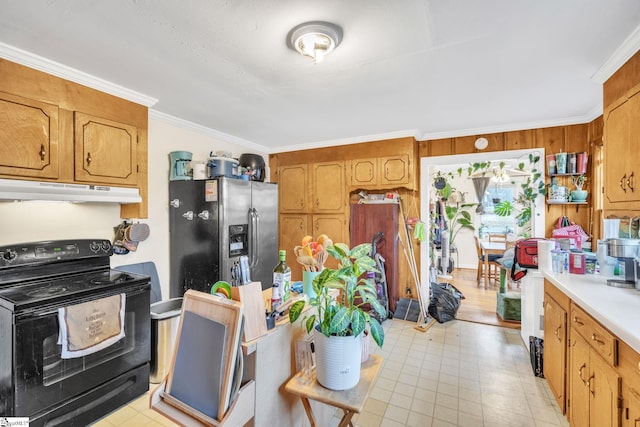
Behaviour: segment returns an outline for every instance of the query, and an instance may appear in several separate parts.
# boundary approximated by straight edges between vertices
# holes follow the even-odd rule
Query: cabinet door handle
[[[597,335],[594,332],[591,337],[592,340],[601,345],[603,345],[606,343],[602,340],[598,339]]]
[[[576,316],[575,315],[573,319],[574,323],[580,324],[579,325],[583,326],[585,324]]]
[[[631,172],[631,173],[627,179],[627,185],[631,192],[634,192],[634,172]]]
[[[301,198],[300,201],[300,208],[304,208],[304,198]]]
[[[595,397],[595,392],[593,388],[592,389],[592,385],[595,379],[595,374],[592,374],[589,379],[588,379],[586,384],[589,388],[590,393]]]
[[[582,375],[582,371],[585,367],[586,369],[586,365],[584,362],[583,364],[580,368],[578,372],[578,375],[582,382],[586,385],[588,383],[585,380]]]
[[[621,189],[626,193],[626,185],[625,187],[626,181],[626,177],[627,179],[626,172],[622,177],[619,184]]]
[[[47,153],[45,148],[44,144],[41,144],[40,150],[39,153],[41,160],[42,161],[44,161]]]
[[[554,334],[557,338],[560,342],[561,340],[561,338],[559,332],[562,328],[562,325],[560,325],[554,332]]]
[[[90,152],[89,153],[88,151],[86,160],[87,166],[91,166],[90,165],[92,161],[92,158]]]

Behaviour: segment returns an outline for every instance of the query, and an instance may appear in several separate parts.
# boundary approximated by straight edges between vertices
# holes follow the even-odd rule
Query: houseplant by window
[[[452,187],[448,181],[440,190],[436,185],[437,195],[444,206],[444,216],[446,220],[446,225],[436,217],[435,222],[431,226],[444,227],[441,231],[448,230],[449,253],[454,253],[457,249],[455,245],[455,240],[459,232],[464,229],[474,231],[475,229],[470,211],[471,208],[477,205],[474,203],[465,203],[465,193],[459,191]],[[452,270],[453,266],[450,261],[447,272]],[[435,230],[430,234],[435,235],[439,234]],[[441,269],[444,273],[444,266],[440,266]],[[439,174],[436,179],[441,177]]]
[[[387,312],[377,298],[376,286],[373,280],[366,278],[367,272],[376,272],[375,262],[369,255],[372,244],[365,243],[350,249],[345,243],[338,243],[325,249],[330,255],[339,261],[338,269],[326,268],[313,280],[313,286],[316,296],[308,301],[312,308],[302,319],[302,324],[308,333],[315,332],[316,365],[317,381],[325,387],[336,390],[350,389],[359,382],[362,338],[367,323],[369,324],[371,336],[378,346],[382,347],[384,340],[384,331],[379,321],[360,307],[368,303],[381,319],[386,318]],[[289,319],[293,324],[303,313],[306,302],[302,300],[293,304],[289,313]],[[336,342],[340,345],[352,345],[358,350],[341,349],[334,347]],[[337,362],[336,366],[326,366],[327,361]],[[343,355],[346,360],[340,360]]]

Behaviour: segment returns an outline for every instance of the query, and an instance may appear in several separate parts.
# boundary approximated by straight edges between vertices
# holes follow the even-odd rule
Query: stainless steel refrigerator
[[[263,290],[272,286],[272,270],[278,263],[278,184],[221,177],[208,180],[169,181],[170,249],[170,298],[182,296],[187,289],[194,289],[209,293],[214,282],[222,280],[232,283],[232,269],[237,269],[242,256],[249,261],[251,281],[261,281]]]

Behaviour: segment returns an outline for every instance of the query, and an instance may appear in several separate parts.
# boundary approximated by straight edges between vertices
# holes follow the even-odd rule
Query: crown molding
[[[603,84],[640,49],[640,26],[638,26],[624,42],[614,52],[600,68],[591,78],[594,81],[600,84]]]
[[[331,147],[335,146],[355,144],[359,143],[407,137],[414,137],[416,140],[419,133],[417,130],[407,130],[401,131],[387,133],[362,136],[349,138],[330,140],[320,141],[302,144],[282,146],[275,149],[271,149],[271,154],[311,149]]]
[[[112,95],[149,107],[154,105],[159,101],[157,99],[126,88],[99,78],[78,70],[40,56],[0,42],[0,57],[47,73]]]
[[[561,119],[543,121],[516,123],[505,125],[500,125],[469,129],[462,129],[444,132],[428,133],[423,134],[418,141],[432,140],[468,136],[477,136],[496,133],[525,130],[530,129],[537,129],[550,127],[589,123],[601,115],[603,110],[602,105],[597,105],[581,116],[569,117]]]

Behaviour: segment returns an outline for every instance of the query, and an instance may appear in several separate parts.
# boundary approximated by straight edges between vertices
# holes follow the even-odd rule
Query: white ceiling
[[[267,153],[408,135],[423,139],[521,129],[590,121],[602,112],[602,66],[640,33],[640,0],[266,0],[39,0],[17,1],[2,0],[0,18],[0,42],[5,48],[17,48],[159,100],[152,108],[152,114],[169,115],[256,145]],[[344,33],[342,44],[319,65],[287,48],[285,37],[292,27],[310,20],[326,20],[342,26]]]

